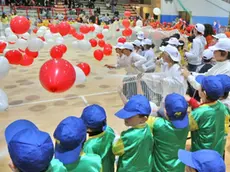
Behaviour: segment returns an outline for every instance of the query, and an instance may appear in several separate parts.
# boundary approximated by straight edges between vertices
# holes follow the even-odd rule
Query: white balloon
[[[84,51],[89,51],[91,49],[91,45],[89,41],[85,40],[81,40],[80,42],[79,40],[79,48]]]
[[[72,45],[73,49],[78,49],[79,47],[79,41],[75,41],[71,43],[73,44]]]
[[[38,38],[33,38],[29,40],[28,43],[28,49],[33,52],[37,52],[43,48],[44,44],[42,40]]]
[[[12,34],[7,37],[8,42],[10,42],[15,43],[17,40],[18,39],[16,35],[14,34]]]
[[[45,39],[46,40],[54,38],[53,37],[52,33],[45,33],[44,37]]]
[[[23,34],[22,33],[21,38],[28,40],[30,38],[30,34],[27,32]]]
[[[5,57],[1,56],[0,57],[0,80],[3,78],[8,74],[10,66],[8,61]]]
[[[137,26],[142,27],[143,25],[143,24],[142,20],[137,20],[136,25]]]
[[[7,40],[5,36],[0,36],[0,40],[2,41],[6,41]]]
[[[75,70],[76,76],[75,85],[78,85],[84,83],[86,81],[86,77],[83,71],[81,71],[83,70],[76,66],[73,66]]]
[[[38,29],[45,32],[47,29],[47,27],[43,26],[42,26]]]
[[[155,15],[160,15],[161,14],[161,10],[159,8],[155,8],[154,7],[153,12]]]
[[[40,37],[44,36],[44,32],[46,31],[42,30],[38,30],[36,34],[39,38]]]
[[[0,112],[1,112],[5,111],[8,107],[9,106],[8,101],[8,97],[5,92],[1,89],[0,90]]]
[[[63,42],[59,40],[57,42],[56,40],[56,45],[60,45],[64,43]]]
[[[64,42],[64,38],[62,37],[58,37],[57,39],[56,37],[56,42],[60,42],[63,43]]]
[[[142,30],[140,26],[135,26],[133,30],[136,32],[138,32]]]
[[[107,29],[103,29],[102,32],[102,33],[106,39],[112,38],[112,36],[111,32]]]
[[[13,33],[10,27],[9,27],[5,29],[5,32],[6,36],[11,35],[9,34],[13,34]]]
[[[25,50],[27,48],[28,44],[29,43],[25,40],[20,38],[20,40],[19,38],[16,42],[16,47],[22,50]]]

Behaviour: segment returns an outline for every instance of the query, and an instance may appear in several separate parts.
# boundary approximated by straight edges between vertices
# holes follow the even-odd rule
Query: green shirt
[[[66,165],[65,166],[68,172],[101,172],[102,170],[101,159],[99,155],[93,154],[84,154],[80,156],[79,160],[74,163]]]
[[[114,140],[115,136],[113,129],[108,126],[107,126],[105,131],[104,132],[94,136],[90,137],[89,138],[84,144],[83,151],[86,153],[91,153],[96,154],[100,156],[102,160],[102,164],[103,170],[105,172],[114,172],[114,165],[115,157],[113,153],[112,152],[112,144]]]
[[[57,159],[52,159],[51,163],[50,161],[50,166],[49,166],[48,170],[45,171],[47,172],[67,172],[66,168],[65,167],[62,162],[61,162]]]
[[[121,133],[121,137],[114,143],[113,148],[113,152],[114,154],[119,156],[118,164],[117,168],[117,172],[151,172],[152,170],[152,159],[153,141],[153,137],[150,128],[147,124],[143,124],[145,125],[140,125],[129,129]]]
[[[203,149],[208,149],[215,150],[221,154],[222,155],[223,155],[225,143],[225,126],[226,110],[226,106],[219,101],[216,102],[202,105],[200,107],[191,112],[189,118],[191,134],[191,142],[192,140],[191,151],[195,151]]]
[[[178,150],[181,149],[185,149],[185,148],[187,137],[189,130],[189,126],[183,129],[178,129],[174,128],[170,121],[167,120],[163,118],[157,117],[149,117],[148,122],[149,125],[152,130],[153,134],[154,141],[153,152],[153,172],[184,172],[185,170],[185,165],[181,163],[182,162],[178,160]]]

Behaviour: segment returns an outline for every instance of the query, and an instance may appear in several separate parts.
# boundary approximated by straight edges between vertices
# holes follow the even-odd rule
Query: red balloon
[[[103,50],[103,54],[107,56],[111,55],[112,53],[112,49],[111,48],[107,46],[107,48],[106,46]]]
[[[24,54],[20,62],[20,65],[24,66],[28,66],[32,64],[34,60],[34,58],[29,56],[26,54]]]
[[[33,29],[33,33],[35,33],[36,34],[38,30],[39,29],[35,28]]]
[[[126,28],[128,28],[130,25],[130,21],[128,19],[124,19],[122,22],[122,25]]]
[[[67,46],[63,44],[61,44],[57,46],[62,50],[63,54],[66,53],[67,49]]]
[[[109,47],[107,48],[113,49],[113,46],[110,44],[106,44],[105,43],[104,48]]]
[[[49,28],[50,28],[50,32],[53,33],[58,33],[58,26],[51,24]]]
[[[85,39],[84,38],[84,35],[81,33],[77,34],[79,33],[74,33],[73,35],[76,39],[81,40]]]
[[[80,27],[80,32],[84,34],[85,34],[89,33],[90,29],[87,25],[82,24]]]
[[[103,51],[98,49],[99,50],[95,50],[94,53],[94,58],[99,61],[101,61],[102,60],[104,56]]]
[[[42,37],[37,37],[40,39],[41,39],[44,43],[45,39],[42,35]]]
[[[26,33],[29,29],[30,27],[30,23],[28,19],[26,17],[22,16],[17,16],[13,18],[12,18],[10,22],[10,27],[12,31],[16,34],[22,34]]]
[[[97,36],[98,39],[103,39],[104,37],[102,33],[98,33]]]
[[[61,35],[64,36],[68,34],[70,30],[71,27],[69,23],[65,22],[61,22],[58,26],[58,30]]]
[[[90,68],[89,64],[85,63],[79,63],[77,66],[82,69],[82,70],[85,74],[87,77],[89,74],[91,69]]]
[[[106,25],[102,28],[105,29],[109,29],[109,27],[110,26]]]
[[[132,34],[132,30],[129,28],[127,28],[122,31],[123,36],[131,36]]]
[[[39,52],[38,54],[38,52],[34,52],[30,51],[27,47],[25,51],[26,55],[28,55],[30,57],[34,58],[38,57]]]
[[[100,40],[99,39],[98,44],[100,47],[104,47],[105,43],[105,41],[104,40]]]
[[[53,58],[58,59],[62,58],[63,55],[63,51],[62,50],[59,46],[55,45],[57,46],[53,46],[50,51],[50,56]]]
[[[90,27],[90,31],[93,32],[95,31],[95,26],[91,25]]]
[[[123,45],[126,41],[126,38],[124,37],[119,37],[118,40],[119,43],[123,43]]]
[[[10,64],[19,64],[22,58],[22,54],[17,50],[9,50],[5,55],[5,56],[8,60]]]
[[[71,26],[70,29],[69,34],[71,34],[71,35],[75,33],[76,31],[76,29],[75,28]]]
[[[92,47],[96,47],[97,45],[97,41],[94,39],[90,39],[89,41]]]
[[[51,59],[43,64],[40,70],[39,78],[40,80],[41,85],[48,91],[50,92],[59,93],[63,92],[71,88],[73,85],[75,81],[76,77],[76,75],[74,67],[67,61],[63,59]]]
[[[129,11],[125,11],[124,14],[125,17],[130,17],[131,16],[131,12]]]
[[[6,48],[7,44],[6,42],[0,41],[0,53],[3,53],[4,49]]]

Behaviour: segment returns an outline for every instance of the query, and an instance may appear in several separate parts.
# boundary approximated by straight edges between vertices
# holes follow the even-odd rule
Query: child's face
[[[196,172],[196,170],[188,166],[186,166],[186,172]]]
[[[135,115],[137,116],[134,116],[130,118],[123,120],[125,121],[125,125],[127,126],[131,126],[131,127],[141,124],[145,123],[147,121],[147,117],[144,117],[140,115]]]
[[[216,61],[225,61],[227,58],[227,53],[226,56],[222,57],[224,56],[221,56],[221,52],[217,50],[218,51],[214,51],[214,57]]]

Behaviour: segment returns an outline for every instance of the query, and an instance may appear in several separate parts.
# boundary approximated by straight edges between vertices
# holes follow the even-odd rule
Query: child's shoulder
[[[61,162],[57,159],[52,159],[52,162],[51,160],[50,165],[47,171],[45,172],[54,172],[52,171],[59,172],[67,172],[67,171],[65,167],[62,162]]]

